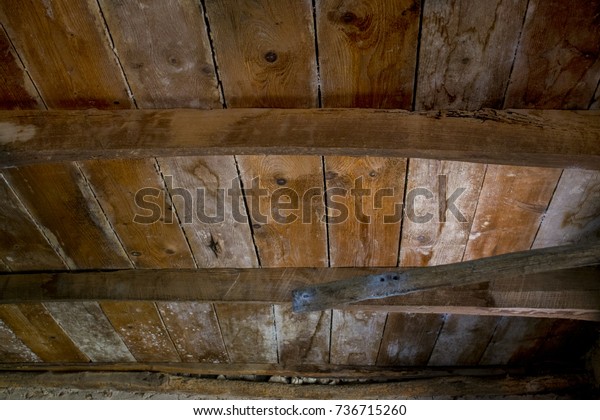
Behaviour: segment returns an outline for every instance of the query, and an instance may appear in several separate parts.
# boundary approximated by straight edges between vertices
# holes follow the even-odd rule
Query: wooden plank
[[[486,168],[486,165],[469,163],[416,159],[411,159],[408,172],[406,213],[403,223],[399,262],[399,266],[424,266],[454,263],[462,260],[473,220]]]
[[[0,261],[8,268],[14,271],[49,270],[57,270],[66,268],[65,264],[42,233],[25,208],[10,188],[3,175],[0,172],[0,201],[2,205],[0,209],[0,234],[3,238],[0,242]]]
[[[234,158],[230,156],[188,157],[158,159],[169,192],[196,261],[200,267],[258,267],[258,262],[248,221],[247,212],[243,198]]]
[[[537,359],[544,362],[563,363],[570,360],[581,361],[594,346],[600,336],[600,331],[597,323],[573,320],[556,320],[547,336],[537,352]]]
[[[0,319],[14,332],[16,336],[42,360],[48,362],[88,362],[89,358],[83,354],[65,333],[42,304],[38,303],[27,303],[15,305],[0,305]]]
[[[593,97],[589,107],[590,110],[596,110],[600,109],[600,82]]]
[[[432,352],[440,330],[444,323],[445,316],[441,314],[389,313],[387,319],[377,360],[377,366],[426,366]]]
[[[587,239],[600,238],[600,172],[596,171],[574,170],[564,170],[555,192],[540,227],[532,248],[540,248],[563,244],[580,242]]]
[[[215,308],[230,361],[234,363],[278,363],[276,330],[273,306],[269,304],[246,305],[240,304],[216,304]]]
[[[527,5],[527,0],[488,0],[475,3],[461,0],[450,2],[426,2],[424,6],[419,61],[417,92],[415,105],[417,110],[450,109],[476,110],[483,108],[502,108],[506,89],[519,39],[520,32]]]
[[[0,359],[3,363],[30,362],[41,362],[41,359],[26,346],[2,320],[0,321]]]
[[[270,0],[259,0],[246,4],[235,4],[221,0],[206,2],[206,12],[208,17],[214,49],[227,106],[234,107],[248,107],[305,108],[317,106],[317,78],[312,6],[310,0],[294,1]]]
[[[274,306],[279,362],[284,365],[303,364],[329,364],[330,337],[331,332],[331,311],[316,312],[303,314],[293,313],[289,304]]]
[[[193,302],[158,302],[157,307],[172,340],[183,362],[198,362],[215,363],[228,362],[228,356],[224,345],[215,311],[212,304]]]
[[[596,88],[600,71],[600,28],[596,19],[600,2],[596,0],[588,1],[583,5],[576,0],[530,0],[528,10],[515,60],[510,82],[506,96],[505,106],[515,108],[587,109]]]
[[[43,230],[44,236],[50,240],[53,247],[61,256],[70,269],[117,268],[129,268],[131,265],[108,221],[81,173],[75,164],[46,164],[17,168],[4,171],[4,175],[28,211]],[[74,230],[73,223],[78,227]]]
[[[376,364],[380,342],[382,338],[384,328],[387,315],[385,312],[359,311],[347,311],[333,310],[332,319],[332,329],[330,362],[333,364],[351,364],[372,365]]]
[[[404,0],[391,2],[383,0],[370,1],[358,0],[328,0],[315,2],[322,99],[324,107],[398,108],[411,109],[419,32],[420,2],[416,0]]]
[[[485,177],[470,235],[463,259],[470,260],[510,252],[526,250],[531,247],[539,228],[542,217],[547,208],[562,171],[555,169],[529,168],[506,166],[489,165]]]
[[[110,45],[109,38],[105,31],[97,2],[93,0],[80,1],[75,4],[67,0],[55,0],[51,2],[41,2],[30,0],[16,2],[3,2],[0,8],[0,19],[48,107],[60,109],[95,108],[128,108],[132,106],[125,81]]]
[[[154,303],[150,302],[102,302],[101,307],[112,325],[121,337],[131,353],[138,362],[179,362],[180,358],[171,340]]]
[[[477,365],[486,349],[495,330],[498,321],[497,317],[466,316],[448,315],[442,328],[430,358],[428,364],[434,366],[462,366]]]
[[[100,5],[125,72],[138,106],[144,108],[221,108],[220,100],[212,55],[205,22],[198,2],[191,0],[176,1],[172,0],[158,2],[147,0],[128,2],[112,0],[100,0]]]
[[[135,360],[102,311],[97,302],[45,302],[44,306],[60,326],[68,335],[75,344],[92,362],[134,362]]]
[[[398,252],[400,229],[402,218],[402,206],[406,168],[406,159],[369,157],[361,158],[334,156],[325,158],[325,174],[327,193],[330,266],[392,266],[396,264]]]
[[[533,166],[576,167],[600,170],[600,111],[481,110],[476,112],[448,111],[417,113],[363,109],[228,109],[207,111],[193,110],[72,111],[0,111],[0,167],[39,162],[113,158],[130,158],[243,154],[293,154],[410,157]],[[564,132],[569,132],[569,142],[564,141]]]
[[[195,264],[191,252],[168,195],[154,159],[143,160],[89,161],[80,163],[82,170],[107,217],[118,236],[129,258],[136,268],[194,268]]]
[[[323,197],[322,163],[320,158],[312,156],[239,156],[238,163],[253,226],[254,238],[262,267],[315,267],[327,265],[327,238]]]

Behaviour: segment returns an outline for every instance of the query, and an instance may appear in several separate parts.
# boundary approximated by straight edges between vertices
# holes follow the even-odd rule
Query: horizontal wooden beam
[[[0,111],[0,168],[41,162],[70,161],[105,158],[133,158],[200,155],[269,154],[368,155],[411,157],[531,166],[600,169],[600,111],[510,110],[506,111],[486,110],[473,112],[453,111],[414,113],[397,110],[350,109],[229,109],[219,110],[21,111]]]

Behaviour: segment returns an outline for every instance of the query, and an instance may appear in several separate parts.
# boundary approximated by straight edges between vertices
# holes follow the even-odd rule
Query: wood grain
[[[426,366],[432,352],[440,330],[444,324],[445,315],[441,314],[389,313],[387,319],[377,360],[377,366]]]
[[[51,108],[65,109],[90,108],[130,108],[132,104],[123,75],[111,49],[108,36],[105,31],[96,0],[81,1],[76,4],[67,0],[54,0],[50,2],[42,2],[30,0],[15,2],[3,2],[0,7],[0,19],[40,92],[45,103]]]
[[[278,363],[277,344],[273,306],[269,304],[244,305],[240,304],[217,304],[215,307],[229,359],[233,363]]]
[[[2,320],[0,321],[0,360],[5,363],[28,362],[41,362],[41,359],[26,346]]]
[[[16,336],[42,360],[48,362],[88,362],[89,358],[81,352],[60,327],[42,304],[38,303],[30,303],[15,305],[0,305],[0,319],[14,332]]]
[[[475,216],[463,260],[470,260],[505,253],[529,249],[532,245],[543,215],[545,213],[562,171],[554,169],[531,168],[489,165],[486,174],[479,199]]]
[[[313,156],[239,156],[237,159],[253,226],[254,237],[262,267],[315,267],[327,265],[327,236],[325,222],[325,213],[323,197],[323,184],[321,159]]]
[[[325,174],[327,194],[330,266],[392,266],[396,263],[398,252],[400,229],[402,218],[402,206],[406,168],[406,160],[395,158],[378,158],[370,157],[360,158],[334,156],[325,158]]]
[[[312,6],[310,0],[256,0],[250,3],[233,3],[222,0],[210,0],[205,3],[216,58],[223,87],[227,107],[254,107],[305,108],[318,106],[317,97],[317,78]]]
[[[228,356],[224,345],[215,311],[212,305],[208,303],[188,302],[157,302],[157,307],[172,340],[183,362],[196,362],[217,363],[228,362]]]
[[[109,223],[76,164],[47,164],[17,168],[4,171],[5,177],[31,215],[38,223],[56,251],[61,253],[62,258],[70,269],[117,268],[129,268],[131,265]]]
[[[79,349],[93,362],[134,362],[135,360],[104,314],[97,302],[45,302],[44,306]]]
[[[232,156],[188,157],[158,159],[169,192],[196,261],[200,267],[257,267],[258,263],[249,225],[247,213],[236,168],[235,160]]]
[[[418,159],[410,159],[408,172],[406,214],[403,222],[399,261],[399,266],[426,266],[452,263],[461,261],[467,244],[486,168],[485,165],[468,163]]]
[[[419,30],[420,2],[416,0],[387,1],[383,0],[370,1],[360,0],[326,0],[316,2],[316,17],[322,101],[324,107],[398,108],[410,109],[412,105],[413,90]]]
[[[372,365],[376,364],[379,348],[382,337],[387,314],[384,312],[362,311],[347,311],[333,310],[332,325],[331,349],[330,362],[333,364],[351,364]]]
[[[575,243],[585,240],[600,238],[600,171],[572,170],[568,169],[563,171],[562,175],[540,227],[532,248],[540,248],[570,243]]]
[[[81,163],[81,168],[102,208],[124,247],[130,259],[136,268],[195,268],[195,263],[176,214],[173,210],[171,202],[154,159],[146,160],[88,161]]]
[[[505,93],[519,39],[520,32],[527,5],[527,0],[489,0],[474,2],[455,0],[448,2],[425,2],[422,22],[416,103],[416,110],[449,109],[476,110],[482,108],[502,108]]]
[[[505,107],[520,108],[587,109],[596,89],[600,70],[600,27],[597,16],[600,11],[600,1],[596,0],[588,1],[582,4],[576,0],[530,0],[528,10],[515,60],[510,82],[506,96]]]
[[[171,340],[154,303],[147,302],[102,302],[101,307],[114,328],[121,337],[131,353],[138,362],[177,362],[181,360]]]

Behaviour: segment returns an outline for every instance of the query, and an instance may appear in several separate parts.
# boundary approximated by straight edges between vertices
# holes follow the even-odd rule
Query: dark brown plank
[[[1,319],[0,322],[0,359],[4,363],[29,362],[41,362],[41,359],[28,348],[14,333]]]
[[[333,310],[332,321],[331,351],[330,360],[331,364],[350,364],[375,365],[377,360],[379,346],[382,336],[387,314],[384,312],[362,311],[347,311]]]

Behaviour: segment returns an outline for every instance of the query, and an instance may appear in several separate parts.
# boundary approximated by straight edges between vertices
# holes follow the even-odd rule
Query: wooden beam
[[[266,154],[358,155],[413,157],[529,166],[568,167],[600,169],[600,111],[510,110],[506,111],[486,110],[472,112],[450,111],[415,113],[397,110],[353,109],[229,109],[208,111],[196,110],[38,111],[0,111],[0,168],[50,161],[73,161],[104,158],[131,158],[199,155]]]
[[[399,296],[420,291],[444,287],[455,287],[495,280],[500,280],[522,275],[535,274],[596,264],[600,264],[600,242],[561,246],[518,252],[463,262],[430,267],[423,267],[382,272],[366,276],[360,276],[319,285],[300,288],[293,291],[293,309],[297,312],[324,310],[370,299],[378,299],[393,296]]]

